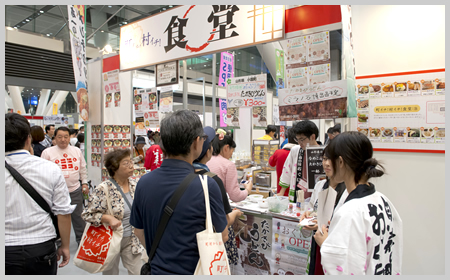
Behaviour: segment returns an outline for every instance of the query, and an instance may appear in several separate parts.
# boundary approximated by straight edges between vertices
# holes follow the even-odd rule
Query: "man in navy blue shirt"
[[[161,123],[161,148],[166,155],[161,167],[141,177],[137,185],[130,220],[130,224],[135,227],[135,233],[149,253],[156,234],[157,228],[164,208],[175,191],[187,175],[194,173],[193,162],[202,152],[203,143],[207,137],[204,133],[200,119],[198,115],[188,110],[180,110],[165,118]],[[191,183],[179,201],[168,223],[151,264],[151,273],[155,275],[164,274],[179,274],[184,275],[193,274],[199,259],[199,254],[197,245],[196,234],[205,230],[206,210],[203,189],[198,176]],[[226,216],[219,187],[213,178],[208,177],[208,185],[212,222],[216,232],[221,232],[225,243],[228,237]]]

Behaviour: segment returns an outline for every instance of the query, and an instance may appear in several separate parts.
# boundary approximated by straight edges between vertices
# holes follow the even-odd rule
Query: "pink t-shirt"
[[[57,145],[46,149],[42,152],[41,157],[57,164],[61,169],[68,187],[69,192],[72,192],[79,188],[80,186],[79,180],[81,179],[82,183],[87,183],[87,174],[86,163],[82,153],[80,149],[76,147],[70,145],[65,149],[60,149]]]
[[[239,184],[237,180],[237,170],[235,164],[229,160],[224,158],[220,155],[217,156],[212,156],[211,160],[207,162],[206,166],[207,165],[211,172],[215,173],[222,180],[226,190],[229,196],[232,201],[237,202],[244,200],[248,195],[247,190],[240,190]]]

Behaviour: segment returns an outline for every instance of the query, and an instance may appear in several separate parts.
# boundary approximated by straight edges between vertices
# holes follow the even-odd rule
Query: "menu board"
[[[311,245],[312,231],[304,229],[299,229],[298,222],[286,220],[274,217],[272,220],[272,239],[273,243],[272,252],[273,265],[271,270],[273,275],[304,275],[306,270],[309,250]]]
[[[324,147],[308,147],[305,152],[306,152],[307,173],[308,191],[313,192],[316,183],[322,180],[326,180],[326,176],[324,171],[322,162],[322,158]]]
[[[272,275],[273,273],[271,268],[272,256],[272,219],[266,216],[252,215],[244,215],[236,219],[232,227],[236,236],[237,249],[239,257],[238,263],[232,267],[233,275]]]
[[[357,104],[357,129],[368,137],[375,148],[398,148],[445,150],[445,72],[430,73],[367,79],[358,79]]]
[[[267,77],[266,73],[261,75],[257,75],[247,76],[241,77],[231,78],[227,80],[227,99],[228,103],[227,106],[228,108],[261,106],[266,106],[266,102],[267,88],[266,84],[267,82]]]
[[[307,118],[310,119],[319,119],[342,118],[347,116],[347,80],[340,80],[331,82],[323,83],[312,85],[292,88],[282,89],[279,92],[280,120],[283,121],[294,121]]]
[[[144,113],[144,122],[145,126],[147,129],[154,128],[159,128],[159,112],[157,111],[149,111]]]

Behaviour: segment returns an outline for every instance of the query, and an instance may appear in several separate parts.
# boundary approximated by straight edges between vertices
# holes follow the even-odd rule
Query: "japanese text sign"
[[[219,99],[220,113],[220,127],[227,127],[227,100],[225,99]]]
[[[323,167],[322,160],[322,156],[324,148],[322,147],[310,147],[306,149],[307,176],[308,188],[310,192],[314,190],[315,184],[321,180],[326,179],[326,176]]]
[[[194,5],[190,6],[186,5],[174,8],[164,12],[121,27],[120,34],[120,69],[123,71],[161,63],[239,47],[245,45],[251,45],[284,39],[284,5]]]
[[[220,69],[219,80],[219,86],[221,86],[225,87],[227,79],[230,78],[234,77],[234,71],[233,56],[234,55],[227,52],[222,52],[221,55]]]
[[[228,102],[227,106],[230,108],[235,107],[245,107],[262,106],[266,106],[266,99],[267,89],[266,84],[267,78],[265,73],[261,75],[257,75],[232,78],[228,79],[227,84],[227,98]]]

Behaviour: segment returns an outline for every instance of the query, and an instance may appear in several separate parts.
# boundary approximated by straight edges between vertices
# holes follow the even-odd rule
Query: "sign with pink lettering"
[[[226,52],[222,52],[221,55],[220,69],[219,82],[219,86],[225,87],[227,79],[230,78],[234,77],[234,73],[233,54]]]
[[[219,99],[220,113],[220,127],[227,127],[227,100],[225,99]]]
[[[227,107],[230,108],[243,107],[266,106],[267,80],[267,74],[262,74],[260,75],[254,75],[227,79]]]

